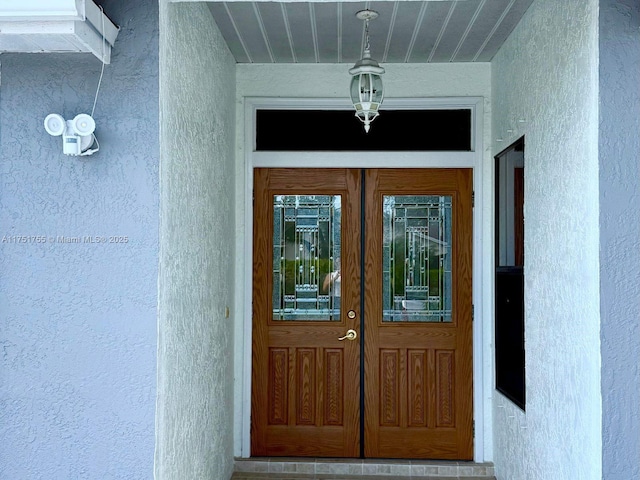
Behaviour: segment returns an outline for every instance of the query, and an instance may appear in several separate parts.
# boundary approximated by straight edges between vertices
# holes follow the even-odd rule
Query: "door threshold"
[[[253,458],[236,458],[233,480],[277,479],[298,480],[316,479],[375,480],[406,478],[408,480],[428,479],[495,480],[493,463],[479,463],[463,461],[409,460],[365,459],[325,458],[257,457]]]

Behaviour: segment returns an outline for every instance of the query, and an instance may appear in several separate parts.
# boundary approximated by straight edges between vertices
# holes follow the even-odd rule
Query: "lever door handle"
[[[349,329],[346,334],[345,336],[341,337],[338,338],[338,340],[342,341],[346,339],[352,341],[356,339],[357,338],[357,334],[355,330],[351,329]]]

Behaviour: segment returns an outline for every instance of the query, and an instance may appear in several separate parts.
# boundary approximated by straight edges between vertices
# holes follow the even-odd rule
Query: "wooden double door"
[[[459,459],[473,459],[472,359],[472,171],[466,169],[254,169],[253,322],[251,456],[287,456]]]

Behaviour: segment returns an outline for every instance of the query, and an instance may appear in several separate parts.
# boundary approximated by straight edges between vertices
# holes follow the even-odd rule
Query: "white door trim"
[[[484,222],[491,226],[490,215],[483,215],[483,211],[491,212],[491,206],[483,205],[484,119],[482,97],[444,97],[438,98],[385,99],[385,109],[440,109],[463,108],[472,110],[472,152],[393,152],[393,168],[473,168],[475,203],[473,217],[473,295],[474,311],[473,344],[474,418],[475,424],[474,447],[474,461],[479,462],[492,461],[490,445],[486,445],[492,434],[491,415],[492,375],[493,367],[491,318],[493,285],[484,285],[483,251],[488,246],[493,245],[493,238],[482,239]],[[244,102],[244,141],[242,147],[244,154],[244,211],[240,220],[244,225],[244,243],[237,259],[245,258],[239,269],[237,304],[236,311],[245,313],[237,321],[235,359],[241,363],[236,372],[242,376],[236,382],[235,398],[240,401],[241,408],[236,411],[236,433],[240,435],[240,451],[233,452],[239,457],[250,458],[251,370],[252,338],[251,340],[253,221],[253,168],[257,167],[366,168],[390,167],[389,152],[255,152],[255,119],[257,109],[349,110],[353,108],[347,100],[339,99],[245,97]]]

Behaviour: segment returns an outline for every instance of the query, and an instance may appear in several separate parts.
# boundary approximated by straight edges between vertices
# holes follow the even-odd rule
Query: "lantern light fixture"
[[[371,10],[363,10],[356,13],[356,17],[365,22],[365,44],[362,58],[356,62],[349,72],[352,76],[350,88],[350,96],[356,112],[356,117],[364,123],[365,132],[369,132],[370,128],[370,124],[379,114],[379,108],[383,100],[383,87],[381,75],[385,73],[384,68],[380,67],[377,61],[371,58],[369,34],[369,21],[375,19],[379,16],[378,12]]]

